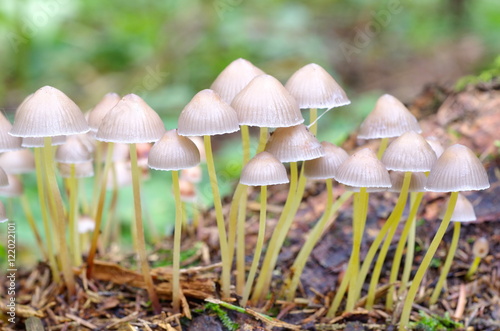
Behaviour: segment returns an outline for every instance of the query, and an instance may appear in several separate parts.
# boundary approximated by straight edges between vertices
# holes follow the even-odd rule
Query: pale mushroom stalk
[[[222,210],[222,206],[215,169],[210,136],[204,134],[204,144],[205,148],[207,165],[213,197],[216,216],[216,220],[220,238],[221,256],[223,266],[222,269],[222,292],[224,298],[230,298],[230,277],[231,265],[229,264],[230,260],[230,255],[228,245],[224,219]]]
[[[35,219],[29,202],[25,193],[23,193],[20,197],[21,205],[25,215],[26,219],[28,222],[28,224],[32,231],[36,241],[41,253],[44,258],[44,260],[48,260],[47,251],[45,250],[41,236],[36,225]]]
[[[116,212],[119,192],[118,187],[118,182],[116,170],[116,166],[112,166],[110,170],[112,177],[112,186],[113,184],[111,200],[110,202],[108,215],[104,230],[102,237],[102,247],[108,247],[111,240],[111,231],[115,222],[118,224],[117,229],[120,230],[119,222],[116,218]],[[113,236],[114,239],[119,239],[120,237],[119,231],[114,231]]]
[[[246,216],[247,198],[241,200],[238,208],[237,231],[237,240],[238,242],[236,254],[236,266],[237,270],[236,281],[236,292],[242,295],[244,290],[245,282],[245,224]]]
[[[332,180],[330,177],[326,182],[327,195],[326,208],[322,216],[311,231],[295,260],[291,268],[293,275],[292,280],[289,279],[289,284],[286,289],[286,300],[292,302],[295,296],[296,290],[300,282],[300,278],[307,261],[313,249],[323,234],[326,226],[343,204],[351,197],[353,193],[349,191],[344,192],[334,203],[333,198]]]
[[[253,259],[248,276],[243,295],[241,303],[241,307],[245,307],[247,302],[248,301],[259,263],[263,247],[265,235],[266,225],[267,203],[267,186],[263,185],[265,186],[261,186],[260,199],[259,231]]]
[[[285,232],[285,223],[293,208],[294,200],[294,194],[297,189],[298,171],[297,162],[290,162],[290,181],[289,190],[284,207],[269,243],[259,276],[258,278],[252,294],[252,301],[257,302],[263,298],[263,294],[269,287],[273,269],[274,269],[276,259],[274,258],[275,254],[277,256],[279,252],[279,248],[277,248],[279,239],[279,233]],[[274,252],[278,249],[278,253]]]
[[[405,172],[403,185],[397,202],[387,222],[390,222],[390,229],[387,236],[384,241],[384,243],[381,248],[373,271],[370,283],[366,306],[366,309],[371,310],[375,300],[376,289],[385,259],[391,243],[400,221],[406,205],[409,187],[412,173],[408,171],[409,172]],[[358,283],[358,285],[363,285],[364,279]],[[352,309],[355,307],[347,307]],[[371,264],[370,260],[369,264]]]
[[[36,176],[37,188],[38,195],[41,211],[42,220],[45,234],[47,241],[47,249],[49,265],[51,270],[53,279],[57,283],[61,282],[58,266],[56,261],[54,249],[53,244],[54,242],[52,236],[53,232],[51,230],[50,222],[46,204],[47,198],[45,194],[44,177],[43,173],[45,172],[44,168],[43,159],[41,148],[34,148],[35,161],[36,167]]]
[[[431,296],[430,303],[432,305],[436,303],[438,299],[451,267],[458,245],[460,234],[461,226],[461,222],[454,222],[453,233],[452,239],[446,259],[444,264],[441,270],[441,273],[437,283],[433,291]]]
[[[256,153],[257,154],[263,151],[264,151],[266,144],[268,136],[268,128],[266,127],[260,127],[259,142],[258,147]]]
[[[449,225],[458,196],[458,192],[452,192],[450,198],[447,210],[443,219],[420,265],[409,289],[405,301],[399,325],[399,331],[405,331],[409,321],[413,303],[423,278],[440,243]]]
[[[410,272],[413,261],[414,249],[414,241],[416,214],[417,212],[424,194],[422,191],[417,193],[413,192],[410,195],[410,204],[411,206],[409,215],[405,224],[395,252],[391,268],[389,284],[393,284],[396,282],[405,246],[407,244],[405,267],[404,271],[406,272],[406,262],[409,262],[408,273],[408,280],[409,278],[409,270]],[[394,299],[393,299],[395,290],[394,286],[391,286],[388,291],[386,298],[386,307],[387,311],[392,311]],[[406,288],[407,281],[404,283],[404,272],[403,275],[401,285],[402,290]]]
[[[179,175],[177,170],[172,170],[172,182],[174,194],[176,212],[175,216],[175,220],[173,254],[172,288],[172,294],[173,308],[175,312],[179,311],[180,307],[180,294],[181,290],[180,285],[180,266],[181,244],[182,221],[183,215],[183,210],[181,202],[180,194],[179,179]]]
[[[82,264],[78,232],[76,220],[78,212],[78,185],[77,180],[75,176],[75,164],[70,164],[70,177],[67,182],[68,183],[69,199],[69,210],[68,214],[69,222],[69,230],[70,250],[73,255],[73,261],[74,265],[78,266]]]
[[[352,251],[345,274],[329,309],[327,315],[330,318],[335,315],[349,284],[351,289],[348,294],[348,302],[353,300],[355,294],[356,280],[358,276],[359,268],[359,248],[356,247],[361,244],[362,235],[364,230],[364,226],[366,221],[366,216],[368,208],[368,194],[366,191],[366,187],[362,187],[359,192],[354,193],[353,214],[353,247]]]
[[[143,223],[142,220],[142,212],[140,192],[139,173],[137,158],[137,151],[135,143],[130,143],[130,153],[132,176],[132,181],[134,201],[135,223],[137,238],[137,251],[144,281],[155,313],[158,314],[161,312],[161,307],[154,285],[147,258]]]
[[[390,138],[385,137],[383,138],[381,138],[380,143],[377,154],[378,159],[381,159],[388,145],[389,139]]]
[[[99,183],[101,183],[103,179],[102,156],[103,151],[103,147],[105,143],[97,140],[96,139],[95,152],[95,176],[93,185],[92,196],[92,207],[97,208],[99,196]],[[91,211],[94,215],[95,209]]]
[[[101,179],[101,186],[98,199],[97,204],[95,211],[95,229],[92,236],[92,240],[88,255],[87,262],[87,267],[86,274],[88,279],[92,278],[95,254],[96,254],[99,235],[101,226],[106,194],[106,187],[107,177],[109,173],[109,170],[112,164],[112,160],[114,145],[114,143],[109,142],[107,148],[107,152],[105,164]]]
[[[476,272],[481,261],[481,259],[485,258],[488,255],[489,251],[489,243],[487,239],[483,237],[476,239],[472,248],[472,251],[475,257],[465,277],[466,280],[470,281]]]
[[[44,137],[44,145],[43,152],[45,167],[45,175],[47,180],[48,192],[48,199],[55,213],[56,218],[55,222],[59,245],[59,254],[63,275],[68,291],[69,296],[72,296],[76,294],[76,290],[74,277],[72,269],[72,264],[68,254],[68,250],[66,245],[64,211],[62,201],[56,180],[54,167],[53,152],[51,144],[51,137]]]

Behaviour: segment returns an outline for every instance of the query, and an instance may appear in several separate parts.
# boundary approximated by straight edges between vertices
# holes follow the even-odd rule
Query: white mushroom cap
[[[289,181],[285,167],[279,160],[270,153],[264,151],[254,156],[243,168],[240,179],[240,183],[250,186],[261,186],[274,185],[288,183]]]
[[[365,148],[352,155],[342,164],[341,164],[337,170],[336,180],[341,183],[346,185],[355,187],[378,188],[387,188],[391,187],[390,175],[384,165],[369,148]]]
[[[451,217],[451,221],[456,222],[473,222],[477,220],[477,218],[472,204],[463,194],[458,194],[457,201],[453,213]],[[446,207],[441,213],[440,218],[443,218],[449,202],[447,202]]]
[[[192,142],[189,138],[178,135],[177,130],[168,130],[159,141],[154,144],[149,153],[148,160],[148,166],[153,169],[166,171],[175,170],[179,170],[194,167],[200,163],[200,154],[194,142]]]
[[[423,137],[414,131],[408,131],[390,143],[383,155],[381,160],[388,170],[418,172],[429,172],[437,159],[435,152]]]
[[[331,108],[351,104],[342,88],[327,71],[315,63],[311,63],[297,70],[289,79],[285,85],[286,88],[298,102],[300,108]]]
[[[265,150],[269,152],[279,159],[282,162],[294,162],[315,159],[324,155],[323,147],[313,134],[309,131],[305,125],[301,124],[296,126],[277,128],[271,136],[267,143]]]
[[[304,166],[304,177],[312,179],[322,179],[335,178],[337,172],[337,168],[349,157],[348,153],[344,149],[328,142],[324,141],[320,143],[325,153],[324,156],[314,159],[305,161]]]
[[[428,191],[441,192],[451,192],[477,190],[481,190],[486,189],[490,186],[487,174],[483,166],[479,160],[469,148],[458,143],[447,148],[435,163],[430,172],[425,189]]]

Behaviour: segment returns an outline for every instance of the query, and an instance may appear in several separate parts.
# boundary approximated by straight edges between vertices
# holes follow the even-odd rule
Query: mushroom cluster
[[[69,296],[75,295],[77,286],[72,267],[85,267],[88,279],[93,277],[94,262],[99,249],[106,249],[114,213],[112,206],[104,229],[103,222],[106,192],[109,185],[115,190],[124,182],[132,184],[135,221],[132,231],[139,266],[155,313],[160,313],[164,304],[158,298],[146,250],[141,199],[140,164],[155,170],[171,171],[175,212],[171,218],[175,219],[171,297],[173,310],[180,311],[183,295],[180,280],[181,245],[183,221],[186,217],[183,204],[193,200],[201,173],[199,162],[206,159],[213,199],[222,266],[220,281],[222,299],[229,299],[236,294],[242,306],[259,304],[269,293],[280,253],[301,204],[308,179],[326,182],[327,199],[324,212],[310,232],[289,273],[283,278],[281,295],[290,302],[294,299],[306,263],[314,247],[333,222],[340,207],[352,200],[352,252],[343,278],[332,299],[327,315],[332,318],[345,302],[344,311],[352,311],[359,304],[366,278],[371,275],[365,306],[370,310],[374,305],[382,267],[409,199],[410,208],[391,268],[390,284],[397,283],[405,246],[406,256],[398,293],[395,286],[391,286],[386,297],[386,309],[394,310],[395,301],[405,300],[399,328],[403,331],[408,324],[411,306],[424,275],[451,220],[456,222],[453,240],[443,273],[432,297],[433,302],[439,296],[457,245],[461,222],[473,220],[473,209],[458,192],[485,189],[490,186],[484,167],[470,149],[462,145],[454,145],[444,149],[434,140],[425,138],[416,119],[398,99],[387,94],[380,97],[373,110],[361,125],[358,135],[359,140],[382,139],[377,151],[362,146],[351,154],[329,142],[316,140],[318,109],[330,109],[351,103],[341,87],[319,64],[308,64],[293,74],[285,85],[244,59],[237,59],[227,66],[208,89],[198,92],[179,114],[178,127],[166,129],[159,115],[138,95],[129,94],[122,97],[110,92],[85,116],[73,101],[55,87],[45,86],[26,98],[17,109],[13,126],[5,117],[0,116],[0,157],[0,187],[0,196],[19,196],[43,257],[48,261],[55,281],[63,280]],[[212,151],[211,137],[241,131],[242,141],[242,172],[227,214],[223,209],[216,169],[216,157]],[[410,279],[415,243],[415,219],[425,191],[451,193],[443,220],[414,277]],[[388,191],[399,193],[396,205],[377,235],[365,258],[360,257],[371,192]],[[247,274],[245,235],[248,200],[256,195],[259,202],[259,230],[251,264]],[[22,194],[21,173],[36,171],[40,207],[44,235],[39,231],[27,200]],[[267,201],[269,184],[288,190],[286,201],[266,246]],[[94,176],[93,197],[86,207],[79,195],[79,179]],[[252,157],[249,126],[260,130],[258,147]],[[93,230],[91,242],[85,242],[79,231]],[[81,222],[84,213],[96,222],[89,227]],[[4,207],[0,203],[0,223],[6,220]],[[308,109],[309,125],[304,124],[303,109]],[[58,177],[64,178],[64,191],[59,190]],[[334,180],[341,194],[334,198]],[[250,195],[253,187],[260,187],[260,192]],[[378,251],[378,256],[373,270],[371,266]],[[468,277],[472,277],[476,267],[472,267]],[[116,206],[117,193],[112,196]],[[33,148],[34,155],[26,148]]]

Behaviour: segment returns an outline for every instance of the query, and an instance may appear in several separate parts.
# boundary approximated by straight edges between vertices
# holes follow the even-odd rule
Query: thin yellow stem
[[[95,159],[94,166],[95,164],[95,173],[93,185],[92,204],[93,208],[92,213],[95,213],[95,208],[97,208],[97,203],[99,196],[99,185],[102,181],[103,172],[102,167],[102,157],[103,147],[105,143],[100,141],[96,140]],[[108,148],[113,144],[109,143]]]
[[[135,220],[137,240],[138,255],[143,277],[155,314],[159,314],[161,312],[161,308],[150,271],[150,268],[148,263],[146,249],[144,232],[144,228],[142,220],[142,212],[140,191],[139,178],[140,174],[138,168],[136,144],[130,144],[130,155],[132,175],[132,179],[134,202]]]
[[[377,155],[378,159],[381,159],[388,145],[389,138],[382,138],[380,142],[380,143]]]
[[[54,251],[52,232],[55,227],[51,227],[50,221],[47,209],[47,198],[45,195],[45,189],[44,178],[43,173],[45,172],[44,167],[42,153],[41,148],[34,148],[37,189],[38,195],[41,211],[42,220],[46,239],[47,243],[47,249],[49,265],[51,270],[53,279],[58,284],[61,280],[57,264]]]
[[[88,279],[91,279],[93,270],[94,260],[97,249],[98,240],[100,232],[101,225],[106,193],[107,178],[109,170],[112,165],[112,159],[114,144],[108,142],[106,159],[103,173],[101,179],[101,186],[96,206],[94,219],[95,221],[95,228],[92,236],[92,240],[87,260],[87,267],[86,274]]]
[[[219,235],[220,248],[222,264],[222,270],[221,285],[223,298],[230,298],[230,271],[231,273],[230,254],[228,248],[227,238],[223,214],[222,210],[222,206],[215,169],[210,136],[204,136],[204,144],[205,148],[207,165],[210,181],[213,196],[214,206],[216,214],[216,219]]]
[[[234,256],[234,252],[236,241],[237,223],[238,215],[238,211],[242,203],[246,206],[247,198],[247,187],[244,185],[239,183],[236,188],[232,198],[231,203],[229,215],[228,228],[228,242],[229,258],[229,262],[232,266]]]
[[[250,140],[249,129],[247,125],[241,125],[240,129],[241,133],[242,140],[243,158],[243,165],[245,165],[250,159]]]
[[[350,274],[347,274],[343,277],[347,277],[350,279],[349,288],[346,306],[346,311],[350,311],[354,309],[355,304],[358,298],[358,290],[356,289],[358,276],[360,268],[360,253],[362,241],[368,209],[368,195],[366,188],[362,186],[359,193],[355,194],[354,204],[353,236],[353,241],[352,258],[351,262],[353,266]],[[356,200],[356,194],[358,198]]]
[[[257,241],[253,259],[247,280],[241,304],[242,308],[246,306],[255,277],[259,263],[263,247],[265,235],[266,225],[267,199],[267,186],[261,186],[260,207],[259,229]]]
[[[74,277],[72,269],[72,264],[68,254],[68,249],[66,243],[66,232],[65,234],[66,225],[64,211],[59,189],[56,179],[55,174],[53,156],[53,152],[51,144],[52,140],[51,137],[44,137],[44,146],[43,150],[44,154],[45,169],[45,173],[47,181],[49,201],[56,215],[55,224],[57,228],[56,230],[59,241],[59,254],[64,280],[70,297],[76,294],[76,290]]]
[[[78,210],[78,195],[77,180],[75,176],[76,171],[75,164],[70,164],[70,177],[68,180],[69,202],[70,203],[69,210],[69,230],[70,250],[73,256],[73,261],[74,265],[79,266],[82,264],[80,249],[78,231],[76,222]]]
[[[310,126],[309,128],[310,132],[316,136],[317,135],[318,125],[316,121],[317,119],[317,108],[310,108],[309,113],[309,120]]]
[[[172,287],[172,296],[173,306],[174,312],[179,312],[180,308],[180,266],[181,244],[182,221],[183,213],[180,196],[179,178],[178,171],[172,171],[172,183],[173,187],[176,211],[175,220],[174,238],[173,255]]]
[[[409,187],[411,179],[411,172],[405,172],[404,179],[400,194],[397,202],[387,222],[390,222],[391,228],[380,250],[370,282],[366,306],[366,309],[371,310],[373,306],[375,299],[376,290],[384,262],[388,251],[392,242],[392,240],[397,229],[406,205]]]
[[[261,152],[265,149],[268,137],[268,128],[266,127],[261,127],[260,130],[259,142],[258,147],[256,153],[257,154]]]
[[[409,323],[411,313],[413,304],[420,285],[432,259],[436,252],[450,222],[456,203],[458,195],[458,192],[452,192],[445,215],[436,234],[431,243],[419,267],[407,294],[404,304],[399,326],[399,331],[405,331]]]
[[[438,299],[451,267],[458,245],[459,237],[460,237],[461,223],[459,222],[454,222],[454,228],[452,240],[449,249],[446,259],[441,272],[440,276],[431,296],[430,303],[432,305],[436,303]]]
[[[410,204],[411,206],[409,215],[404,227],[396,249],[391,269],[389,284],[394,284],[397,280],[397,278],[402,259],[403,252],[406,244],[408,243],[406,256],[412,255],[407,261],[413,262],[413,258],[414,242],[411,241],[409,236],[415,228],[415,222],[416,214],[420,205],[420,203],[423,197],[423,192],[416,193],[411,193],[410,198]],[[386,307],[387,311],[392,311],[393,307],[395,287],[391,286],[386,297]],[[400,288],[404,288],[402,284]],[[411,263],[410,268],[411,270]]]
[[[472,277],[476,272],[481,261],[481,257],[477,256],[476,256],[468,271],[466,275],[466,279],[469,280],[472,278]]]
[[[300,281],[300,277],[306,264],[307,260],[311,253],[314,247],[321,237],[325,226],[330,218],[331,210],[334,209],[333,200],[332,179],[326,179],[326,184],[327,198],[325,211],[320,219],[311,231],[295,260],[291,268],[293,275],[291,279],[287,279],[289,284],[285,290],[285,294],[286,300],[291,302],[294,299],[296,290]],[[337,210],[340,205],[336,202]],[[284,284],[288,284],[286,280]]]
[[[291,211],[294,200],[294,195],[297,188],[298,174],[297,162],[290,162],[290,183],[287,198],[283,209],[277,224],[270,239],[261,270],[252,295],[252,302],[256,303],[262,299],[265,292],[265,288],[267,287],[272,276],[272,271],[274,268],[273,258],[275,249],[278,244],[279,237],[279,233],[284,231],[283,229]]]
[[[236,264],[237,268],[236,285],[236,290],[237,294],[242,295],[244,290],[245,284],[245,223],[246,219],[247,197],[247,192],[245,188],[245,195],[241,198],[238,210],[237,229],[237,241]]]
[[[44,259],[44,260],[48,260],[47,252],[46,251],[44,247],[42,239],[37,227],[36,224],[30,204],[27,198],[26,193],[24,193],[20,196],[21,204],[21,205],[29,225],[32,231],[38,246],[38,248]]]
[[[111,200],[109,206],[109,210],[107,215],[107,219],[102,237],[102,246],[105,250],[109,246],[112,239],[111,236],[111,230],[113,227],[113,223],[118,223],[118,220],[116,218],[116,210],[118,201],[118,197],[119,193],[117,180],[116,167],[111,165],[109,170],[111,171],[112,179],[112,186],[113,184]],[[118,234],[114,232],[114,238],[116,239]]]

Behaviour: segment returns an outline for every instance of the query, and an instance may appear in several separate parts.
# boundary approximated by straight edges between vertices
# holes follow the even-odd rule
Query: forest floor
[[[304,241],[304,236],[322,214],[326,199],[323,182],[308,182],[304,199],[280,256],[278,268],[275,272],[270,298],[264,305],[245,310],[226,308],[217,301],[220,295],[218,281],[220,270],[216,229],[212,210],[204,213],[204,227],[196,234],[187,234],[183,242],[183,248],[192,250],[190,257],[183,261],[182,286],[185,298],[183,314],[172,314],[170,303],[170,268],[152,269],[156,286],[164,307],[162,315],[153,316],[141,276],[137,273],[133,257],[112,254],[102,257],[95,267],[95,279],[85,279],[85,272],[75,269],[78,285],[77,297],[68,299],[63,288],[52,282],[48,266],[42,263],[32,270],[19,270],[17,294],[17,324],[8,324],[5,314],[0,320],[0,330],[24,330],[29,323],[29,330],[37,330],[38,317],[49,330],[62,330],[226,330],[231,323],[237,323],[240,330],[279,330],[292,329],[315,330],[395,330],[393,322],[398,320],[401,304],[397,301],[395,312],[386,311],[384,301],[390,269],[390,262],[384,265],[380,282],[380,299],[370,311],[359,308],[355,312],[342,314],[333,319],[326,318],[326,312],[346,267],[351,249],[352,211],[350,202],[341,208],[338,215],[314,250],[303,273],[297,297],[293,302],[287,302],[278,297],[283,281]],[[451,225],[437,253],[434,262],[426,275],[416,298],[412,318],[418,321],[422,312],[430,316],[427,326],[441,319],[462,323],[462,330],[500,330],[500,228],[495,221],[500,221],[500,159],[495,140],[500,140],[500,82],[468,88],[459,94],[436,86],[428,86],[409,107],[419,119],[425,136],[434,135],[446,146],[455,143],[464,143],[480,155],[490,177],[491,187],[486,191],[465,193],[474,205],[478,222],[463,225],[456,256],[447,280],[447,285],[437,304],[429,306],[428,300],[438,277],[451,240]],[[424,197],[417,227],[417,247],[413,268],[414,273],[439,224],[438,218],[446,200],[446,194],[428,193]],[[362,250],[362,258],[394,206],[397,196],[393,193],[383,192],[371,194],[366,230]],[[464,277],[473,259],[472,244],[478,237],[486,237],[490,244],[490,253],[482,261],[475,277],[467,282]],[[268,236],[272,233],[286,196],[286,189],[270,188],[269,205]],[[257,233],[258,206],[250,203],[251,214],[247,223],[247,247],[253,248]],[[150,257],[153,262],[165,258],[170,251],[170,241],[165,241]],[[344,145],[351,152],[359,145],[354,134]],[[399,229],[391,247],[386,261],[392,261],[399,234]],[[233,295],[233,305],[238,306],[238,297]],[[335,188],[335,194],[342,194],[342,188]],[[0,303],[0,310],[6,311],[5,303]],[[247,256],[250,262],[252,252],[249,248]],[[225,205],[227,211],[230,202],[226,198]],[[268,320],[263,314],[275,317]]]

